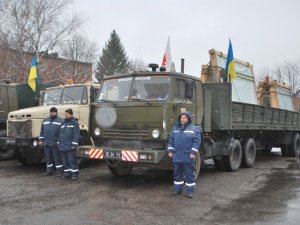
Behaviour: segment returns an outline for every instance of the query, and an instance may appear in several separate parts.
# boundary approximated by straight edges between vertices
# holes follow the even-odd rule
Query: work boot
[[[52,173],[54,172],[50,171],[43,174],[46,176],[50,176],[54,174]]]
[[[193,198],[194,194],[192,191],[191,193],[187,193],[187,197],[189,198]]]
[[[71,180],[72,178],[72,181],[77,181],[78,180],[78,176],[72,176]]]

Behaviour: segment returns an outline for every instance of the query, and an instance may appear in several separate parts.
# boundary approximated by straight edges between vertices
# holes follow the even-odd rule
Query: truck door
[[[173,109],[177,116],[178,115],[182,112],[186,111],[190,112],[193,116],[192,115],[193,122],[195,122],[196,112],[196,104],[194,104],[195,98],[195,87],[193,79],[176,78],[174,87],[173,92],[173,97],[172,102],[174,103],[173,105]],[[192,96],[187,96],[187,92],[193,93]]]

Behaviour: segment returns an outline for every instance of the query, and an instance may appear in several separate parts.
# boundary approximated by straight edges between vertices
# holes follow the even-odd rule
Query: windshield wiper
[[[70,96],[66,94],[64,95],[73,101],[71,102],[74,102],[76,100]]]
[[[99,100],[98,101],[98,102],[102,102],[111,103],[112,105],[116,105],[113,101],[105,99],[101,99]]]
[[[152,105],[150,102],[145,99],[139,98],[131,97],[128,99],[132,100],[137,101],[145,102],[150,105]]]

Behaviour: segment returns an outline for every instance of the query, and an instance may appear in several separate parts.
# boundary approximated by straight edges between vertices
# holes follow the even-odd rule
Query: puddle
[[[298,225],[300,218],[300,160],[299,159],[292,160],[288,168],[282,169],[278,168],[274,169],[274,172],[268,176],[265,186],[246,196],[233,201],[228,205],[216,207],[211,211],[209,217],[212,224],[248,224],[261,225],[265,224],[280,225],[284,224],[287,225]]]

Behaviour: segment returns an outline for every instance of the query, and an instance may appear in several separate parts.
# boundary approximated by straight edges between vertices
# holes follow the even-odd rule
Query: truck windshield
[[[56,105],[60,103],[61,94],[62,92],[62,88],[58,88],[60,89],[56,89],[46,90],[45,93],[44,98],[43,105]]]
[[[120,78],[104,80],[102,84],[98,99],[98,102],[111,101],[129,101],[127,100],[134,101],[138,100],[153,101],[163,101],[167,99],[169,90],[170,78],[169,76],[139,76],[134,78],[132,77]]]
[[[109,101],[122,101],[127,100],[130,92],[130,88],[132,83],[133,78],[131,77],[126,77],[124,78],[110,79],[103,81],[99,95],[98,100],[98,102]]]
[[[163,101],[167,99],[169,90],[170,78],[169,76],[138,76],[140,77],[135,77],[134,83],[133,83],[130,95],[129,100],[137,100],[156,101]]]
[[[79,86],[75,87],[65,87],[63,90],[61,102],[61,104],[81,104],[82,102],[86,102],[86,96],[83,96],[84,88],[83,86]]]
[[[76,86],[74,87],[68,87],[55,89],[47,90],[45,92],[44,98],[43,105],[49,105],[68,104],[86,104],[88,100],[87,92],[84,86]]]

